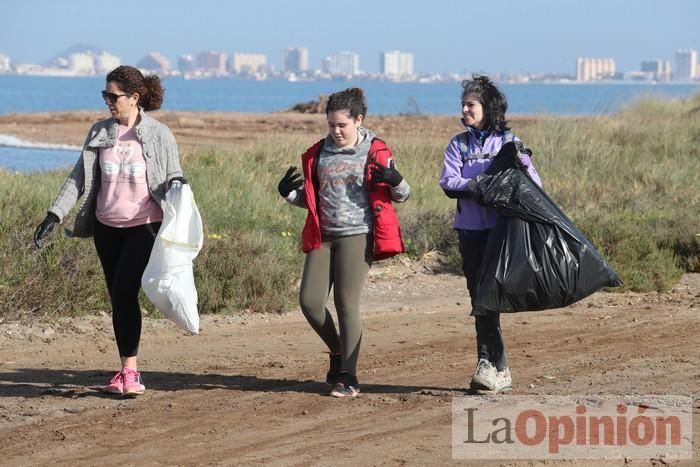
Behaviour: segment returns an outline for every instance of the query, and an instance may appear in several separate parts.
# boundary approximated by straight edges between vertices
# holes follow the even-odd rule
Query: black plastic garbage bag
[[[486,246],[473,314],[484,315],[496,312],[531,311],[565,307],[604,287],[613,287],[623,284],[616,273],[583,234],[521,167],[516,143],[505,143],[484,176],[478,178],[476,186],[483,204],[496,209],[500,214],[498,223],[491,232]]]

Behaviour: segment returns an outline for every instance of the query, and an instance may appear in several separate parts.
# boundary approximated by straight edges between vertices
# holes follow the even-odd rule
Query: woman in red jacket
[[[391,201],[404,202],[410,194],[410,187],[397,170],[386,145],[362,125],[367,109],[363,92],[360,88],[351,88],[330,95],[326,110],[329,134],[302,154],[303,179],[294,167],[290,167],[278,185],[279,194],[292,204],[309,210],[302,234],[302,249],[307,254],[300,288],[300,304],[304,315],[329,349],[331,364],[325,381],[334,387],[329,394],[336,397],[356,397],[360,391],[356,372],[362,333],[359,305],[362,289],[373,260],[383,259],[403,251],[398,222]],[[338,319],[338,331],[326,304],[332,287]]]

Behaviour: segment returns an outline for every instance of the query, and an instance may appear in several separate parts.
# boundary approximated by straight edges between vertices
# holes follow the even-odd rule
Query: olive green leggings
[[[305,317],[332,353],[340,353],[342,358],[342,370],[356,375],[357,363],[362,335],[362,329],[359,306],[361,293],[373,259],[371,236],[366,234],[338,237],[323,237],[321,248],[307,253],[300,289],[300,304]],[[331,314],[326,306],[331,288],[333,288],[335,306],[338,318],[338,332]]]

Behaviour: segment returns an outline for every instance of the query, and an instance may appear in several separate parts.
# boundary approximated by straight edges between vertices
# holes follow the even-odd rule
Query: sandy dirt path
[[[539,461],[454,461],[451,456],[451,401],[462,394],[475,361],[473,320],[467,316],[466,289],[462,277],[434,273],[430,266],[402,261],[390,267],[374,267],[364,297],[364,338],[360,364],[361,396],[352,400],[330,398],[323,383],[328,362],[320,341],[297,310],[280,316],[203,317],[201,337],[186,336],[166,321],[146,319],[140,361],[148,392],[135,400],[123,400],[97,391],[115,369],[116,360],[109,315],[42,323],[0,323],[0,465],[359,465],[541,465]],[[503,322],[514,379],[514,395],[647,394],[696,395],[700,386],[700,275],[688,275],[667,294],[596,294],[567,309],[505,316]],[[642,461],[547,461],[546,465],[697,465],[692,462],[650,459]],[[694,427],[700,427],[700,405],[695,399],[693,410]],[[698,428],[693,436],[695,462],[700,458]]]

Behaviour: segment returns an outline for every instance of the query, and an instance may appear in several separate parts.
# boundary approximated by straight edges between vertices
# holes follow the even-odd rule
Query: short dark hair
[[[367,107],[363,90],[360,88],[346,88],[348,89],[334,93],[329,96],[326,108],[326,115],[332,112],[343,110],[346,110],[353,119],[357,119],[361,115],[366,117],[367,111]]]
[[[505,96],[487,76],[474,74],[471,80],[464,80],[461,84],[463,90],[461,95],[461,99],[463,103],[468,96],[473,95],[477,97],[483,108],[485,124],[483,129],[490,130],[505,131],[509,129],[508,122],[505,117],[508,106],[507,101]]]
[[[138,93],[139,97],[138,105],[146,111],[150,111],[159,109],[163,101],[164,90],[158,76],[154,74],[145,76],[136,68],[131,66],[123,65],[116,68],[107,74],[106,79],[107,83],[112,82],[116,83],[122,91],[129,94]]]

